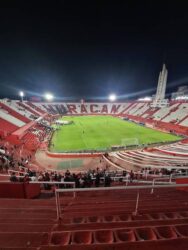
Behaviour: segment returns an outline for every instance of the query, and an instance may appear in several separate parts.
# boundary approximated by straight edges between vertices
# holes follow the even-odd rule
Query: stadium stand
[[[0,112],[0,117],[17,126],[17,127],[21,127],[25,125],[25,123],[18,119],[12,115],[11,115],[6,111],[1,109]]]
[[[188,183],[187,178],[181,176],[187,174],[188,164],[188,152],[187,139],[172,144],[131,150],[125,150],[108,153],[103,156],[109,168],[116,169],[113,173],[96,171],[92,173],[75,174],[65,173],[64,179],[61,173],[51,172],[50,174],[35,161],[35,153],[42,143],[48,144],[51,132],[50,123],[59,116],[68,114],[75,115],[101,115],[108,114],[128,119],[147,126],[187,136],[188,132],[188,117],[187,113],[188,103],[184,101],[170,101],[168,107],[158,108],[152,108],[149,102],[141,101],[121,103],[58,103],[22,102],[10,100],[0,100],[0,107],[0,181],[0,248],[5,249],[55,250],[60,249],[98,249],[119,250],[127,249],[131,250],[142,249],[164,250],[187,249],[188,241],[188,218],[187,187],[175,188],[169,186],[176,183]],[[114,188],[123,186],[126,190],[105,190],[77,192],[75,198],[69,193],[61,194],[58,203],[54,196],[58,184],[52,182],[57,181],[63,183],[62,180],[68,182],[75,182],[76,187],[84,189],[95,186],[104,186],[110,185]],[[159,177],[163,178],[162,182],[169,185],[165,188],[155,188],[154,193],[151,192],[151,188],[145,189],[140,188],[154,183]],[[22,181],[15,183],[7,182],[14,171],[17,179]],[[62,217],[57,219],[58,206]],[[110,176],[112,183],[106,182]],[[50,183],[42,183],[45,181],[50,181]]]
[[[0,118],[0,133],[1,137],[5,137],[9,134],[14,131],[18,128],[17,126],[11,123],[4,119]]]
[[[0,102],[0,108],[6,111],[13,116],[18,119],[26,123],[27,123],[31,120],[29,119],[23,115],[22,115],[14,110],[14,109],[11,108],[4,103],[2,102]]]
[[[145,125],[150,124],[150,126],[161,129],[175,132],[175,133],[187,135],[188,133],[187,125],[188,121],[187,109],[187,102],[177,101],[170,101],[169,106],[160,108],[154,108],[150,106],[151,102],[141,101],[137,101],[135,102],[110,104],[102,103],[89,103],[85,104],[75,103],[32,103],[34,105],[48,113],[53,114],[66,114],[70,115],[74,114],[76,115],[83,114],[87,115],[92,114],[107,114],[111,115],[112,114],[117,116],[126,117],[137,122],[141,122],[145,124]],[[168,124],[168,126],[165,125]]]
[[[54,204],[54,199],[23,200],[23,199],[0,200],[1,206],[0,246],[5,249],[14,246],[14,249],[20,249],[24,248],[33,249],[60,249],[64,246],[64,249],[142,249],[151,248],[156,249],[174,249],[181,245],[181,249],[187,249],[188,236],[187,232],[188,228],[187,196],[187,192],[167,188],[167,189],[156,189],[154,194],[150,194],[150,190],[140,190],[140,196],[138,213],[134,215],[136,191],[130,190],[126,190],[126,192],[119,192],[117,189],[112,192],[107,191],[97,191],[98,195],[92,191],[84,193],[78,193],[74,201],[68,197],[61,198],[62,214],[62,218],[59,224],[56,218],[56,212]]]
[[[38,113],[42,115],[43,114],[45,113],[43,110],[36,106],[31,103],[32,102],[27,102],[27,105],[32,107],[34,110],[38,111]]]
[[[18,102],[17,103],[18,105],[22,107],[26,110],[27,110],[31,113],[36,116],[39,116],[41,114],[39,112],[30,107],[28,107],[30,106],[26,104],[28,103]]]
[[[23,116],[28,118],[29,120],[33,120],[34,118],[32,113],[28,110],[24,108],[19,106],[16,100],[12,100],[6,99],[5,100],[1,100],[0,102],[4,104],[4,105],[9,107],[11,110],[15,111]]]

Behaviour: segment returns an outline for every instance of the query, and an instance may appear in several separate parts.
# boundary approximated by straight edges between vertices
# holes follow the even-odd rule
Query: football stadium
[[[51,101],[41,102],[5,99],[0,99],[0,129],[1,141],[0,158],[1,162],[0,185],[0,212],[0,246],[4,249],[127,249],[149,248],[158,249],[175,249],[180,246],[185,250],[188,242],[188,209],[187,205],[188,193],[188,145],[188,104],[186,100],[171,100],[158,98],[156,93],[156,99],[150,100],[140,100],[121,102],[110,101],[105,103],[73,102],[55,102]],[[158,82],[158,88],[165,85],[164,80]],[[164,76],[166,68],[164,64],[162,71]]]
[[[54,8],[55,3],[50,2],[50,7],[46,9],[47,1],[41,8],[32,6],[28,8],[0,8],[0,56],[0,216],[0,250],[178,250],[188,250],[188,76],[188,36],[186,31],[188,23],[187,6],[183,9],[183,3],[174,2],[158,4],[139,2],[130,7],[132,1],[123,1],[119,4],[114,1],[95,1],[84,4],[79,1],[61,1],[62,6]]]

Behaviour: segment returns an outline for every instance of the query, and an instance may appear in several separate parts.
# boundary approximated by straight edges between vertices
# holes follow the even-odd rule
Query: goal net
[[[121,140],[121,146],[125,146],[123,147],[130,146],[138,146],[139,145],[139,141],[138,138],[125,138]]]

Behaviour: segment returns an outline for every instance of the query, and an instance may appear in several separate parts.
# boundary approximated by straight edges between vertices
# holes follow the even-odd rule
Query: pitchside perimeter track
[[[141,126],[134,123],[122,120],[122,119],[110,116],[68,116],[61,119],[68,121],[73,121],[73,123],[69,125],[58,125],[58,129],[54,133],[51,141],[50,152],[70,152],[84,150],[103,150],[110,149],[112,145],[122,145],[122,138],[125,142],[126,139],[137,138],[140,144],[145,144],[161,142],[170,142],[175,141],[180,139],[180,137],[170,134],[165,133]]]

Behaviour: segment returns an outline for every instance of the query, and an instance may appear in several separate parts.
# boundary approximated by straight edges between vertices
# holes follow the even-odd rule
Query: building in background
[[[180,99],[185,100],[187,99],[188,101],[188,86],[181,86],[179,87],[178,88],[177,92],[173,92],[171,96],[171,99],[174,100],[182,100]]]
[[[162,72],[161,70],[159,74],[157,89],[156,94],[155,96],[154,94],[153,101],[151,104],[152,107],[163,107],[168,106],[168,99],[165,99],[166,88],[168,73],[168,71],[165,64],[163,64]]]

